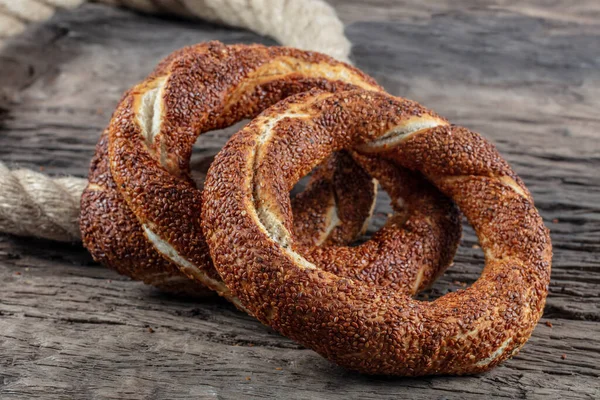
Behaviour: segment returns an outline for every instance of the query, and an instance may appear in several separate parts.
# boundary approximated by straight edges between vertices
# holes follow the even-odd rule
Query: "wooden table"
[[[394,94],[417,100],[457,123],[483,133],[493,141],[528,185],[551,232],[555,251],[551,286],[544,317],[519,355],[488,373],[471,377],[433,377],[410,379],[360,376],[337,367],[265,327],[218,298],[194,301],[169,297],[97,265],[79,244],[68,245],[0,235],[0,399],[64,398],[340,398],[475,398],[492,397],[561,399],[600,398],[600,4],[597,0],[559,1],[466,0],[436,3],[416,0],[336,0],[335,5],[354,45],[353,60]],[[199,22],[159,19],[96,5],[87,5],[75,11],[59,13],[51,22],[31,29],[0,53],[0,160],[54,174],[85,175],[97,139],[123,91],[144,77],[161,57],[182,46],[211,39],[227,42],[272,42],[250,33]],[[433,297],[477,280],[483,261],[474,234],[467,227],[456,262],[430,293]],[[195,157],[200,160],[216,153],[227,136],[222,133],[201,138]],[[379,223],[387,206],[377,208]]]

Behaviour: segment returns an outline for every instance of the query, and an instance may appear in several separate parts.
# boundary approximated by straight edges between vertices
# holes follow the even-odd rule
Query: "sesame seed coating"
[[[243,306],[262,322],[338,364],[363,373],[411,376],[438,374],[471,374],[486,371],[518,352],[530,336],[543,311],[549,283],[552,253],[549,235],[527,189],[492,145],[479,135],[464,128],[450,125],[432,112],[414,102],[380,92],[356,90],[334,93],[315,90],[290,97],[267,109],[229,140],[210,167],[203,193],[202,225],[212,259],[222,279]],[[366,170],[380,158],[398,167],[420,172],[440,191],[453,200],[467,218],[477,234],[485,254],[485,265],[481,277],[469,288],[448,294],[432,302],[416,301],[406,292],[389,285],[375,285],[337,269],[325,270],[301,250],[284,228],[290,225],[289,200],[284,194],[304,175],[334,152],[348,149]]]
[[[82,197],[81,227],[84,244],[96,259],[124,274],[166,290],[197,295],[206,294],[205,285],[231,300],[242,308],[213,266],[201,227],[202,195],[190,177],[189,160],[195,139],[204,132],[225,127],[245,118],[252,118],[266,108],[291,95],[315,88],[330,92],[360,87],[377,91],[383,90],[371,78],[354,68],[320,54],[286,48],[240,45],[227,46],[217,42],[210,42],[178,50],[161,62],[148,78],[125,93],[97,147],[89,175],[90,184]],[[416,195],[406,195],[407,209],[401,209],[403,217],[395,217],[373,241],[352,251],[344,247],[315,247],[319,245],[345,245],[363,232],[375,201],[375,184],[357,157],[343,153],[324,160],[306,191],[289,205],[289,188],[276,199],[287,207],[279,211],[278,220],[285,221],[281,228],[303,244],[301,251],[309,254],[314,248],[313,261],[323,258],[323,269],[342,270],[351,277],[364,276],[364,282],[392,287],[412,293],[428,285],[449,265],[460,235],[457,210],[447,200],[444,207],[439,206],[444,200],[442,195],[428,196],[430,208],[438,213],[427,222],[410,200],[421,192],[430,193],[422,178],[414,178],[422,184],[412,186]],[[345,265],[336,262],[335,252],[339,252],[339,260],[355,263]],[[418,219],[422,225],[417,229],[412,226]],[[291,158],[286,168],[295,169]],[[239,244],[234,240],[227,244],[234,247]],[[417,250],[413,244],[425,242]]]

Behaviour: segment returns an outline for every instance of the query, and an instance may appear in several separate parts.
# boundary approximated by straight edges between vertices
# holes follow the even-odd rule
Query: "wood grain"
[[[438,2],[371,0],[332,1],[347,24],[347,33],[354,45],[354,61],[393,93],[416,100],[456,122],[489,136],[529,186],[551,232],[555,251],[551,287],[544,318],[520,354],[491,372],[477,377],[435,377],[416,379],[393,379],[361,376],[344,371],[247,317],[219,298],[194,301],[169,297],[96,265],[82,247],[0,235],[0,399],[61,398],[345,398],[378,399],[391,398],[600,398],[600,65],[600,5],[596,0],[568,1],[467,0]],[[95,143],[123,91],[144,77],[163,56],[182,46],[214,38],[226,42],[272,42],[247,32],[203,23],[154,18],[97,5],[87,5],[75,11],[59,13],[51,22],[33,28],[0,51],[0,160],[54,174],[85,176]],[[427,295],[432,298],[475,281],[484,261],[472,230],[467,227],[455,264]],[[227,131],[203,135],[194,157],[205,168],[207,158],[216,153],[227,137]],[[382,193],[371,231],[381,225],[389,208]]]

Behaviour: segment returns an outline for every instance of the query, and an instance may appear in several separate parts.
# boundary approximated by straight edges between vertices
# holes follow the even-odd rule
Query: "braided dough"
[[[189,160],[193,144],[199,135],[210,130],[223,128],[243,119],[253,117],[266,108],[291,95],[314,88],[332,92],[357,88],[378,91],[382,90],[372,79],[353,67],[320,54],[285,48],[240,45],[226,46],[216,41],[182,49],[168,56],[145,81],[135,86],[125,94],[98,146],[90,171],[90,182],[82,197],[81,231],[84,244],[96,259],[120,272],[167,290],[191,293],[203,292],[203,284],[244,308],[232,295],[213,266],[201,228],[201,190],[196,187],[190,175]],[[397,288],[412,293],[429,285],[450,263],[460,236],[458,213],[453,204],[419,178],[408,174],[404,192],[415,192],[400,203],[403,192],[399,190],[395,209],[400,213],[373,242],[382,246],[364,245],[354,257],[345,248],[315,246],[347,243],[363,232],[373,207],[375,186],[371,177],[360,168],[360,158],[342,152],[329,160],[324,159],[309,188],[294,202],[295,226],[291,222],[285,227],[288,234],[295,234],[307,255],[325,269],[361,278],[367,282]],[[409,216],[417,220],[428,218],[434,223],[415,234],[403,234],[405,220],[410,220]],[[427,211],[419,199],[421,194],[431,203]],[[241,245],[234,240],[225,245],[234,247]],[[377,178],[379,166],[369,172]]]
[[[262,322],[342,366],[365,373],[414,376],[432,374],[470,374],[488,370],[517,352],[530,336],[542,313],[548,289],[551,264],[551,247],[549,235],[525,186],[491,144],[477,134],[449,123],[417,103],[380,92],[353,90],[336,93],[313,91],[289,98],[268,109],[230,139],[211,165],[204,188],[203,227],[214,264],[223,280],[242,305]],[[303,176],[332,153],[346,149],[382,159],[395,166],[421,172],[440,190],[455,201],[476,231],[485,254],[485,267],[480,278],[468,289],[448,294],[432,302],[415,301],[405,292],[351,278],[334,270],[324,271],[309,257],[304,256],[290,231],[292,223],[288,190]],[[361,159],[361,166],[373,165],[369,158]]]

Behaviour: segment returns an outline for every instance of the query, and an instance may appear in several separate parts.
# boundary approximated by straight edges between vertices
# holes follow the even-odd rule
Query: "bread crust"
[[[231,138],[210,167],[203,195],[202,223],[212,258],[221,277],[243,306],[262,322],[338,364],[361,373],[412,376],[438,374],[472,374],[486,371],[517,353],[529,337],[542,314],[549,284],[552,252],[549,234],[524,184],[488,141],[468,129],[452,125],[417,103],[381,92],[358,90],[334,93],[313,90],[289,98],[269,108]],[[485,254],[485,265],[481,277],[469,288],[448,294],[431,302],[416,301],[404,292],[362,281],[335,271],[325,271],[300,252],[293,236],[286,234],[289,202],[284,193],[300,178],[332,153],[344,149],[386,160],[396,166],[420,172],[442,192],[454,200],[475,230]]]
[[[206,286],[241,306],[223,283],[212,264],[200,226],[201,194],[190,177],[189,159],[195,139],[204,132],[225,127],[245,118],[250,118],[274,103],[293,94],[316,88],[333,92],[358,87],[378,91],[382,90],[374,80],[355,68],[320,54],[287,48],[252,45],[224,45],[218,42],[210,42],[178,50],[161,62],[148,78],[125,93],[98,145],[90,170],[89,183],[82,197],[81,227],[83,242],[95,259],[123,274],[169,291],[195,295],[207,294]],[[363,232],[374,205],[376,189],[373,180],[351,156],[338,155],[324,164],[305,193],[294,201],[293,211],[296,217],[286,228],[300,239],[304,237],[306,252],[320,244],[347,244]],[[450,257],[422,258],[430,264],[423,268],[419,265],[409,266],[423,271],[418,279],[423,286],[432,282],[436,275],[450,264]],[[364,277],[371,282],[377,273],[386,273],[398,282],[397,288],[411,288],[418,273],[399,266],[391,273],[373,267]],[[363,246],[363,256],[354,271],[348,268],[349,275],[365,272],[371,263],[395,258]],[[454,253],[461,233],[457,210],[448,209],[453,223],[440,230],[450,240],[447,252]],[[405,243],[393,253],[401,262],[411,243]],[[331,249],[329,259],[324,255],[325,268],[340,268],[332,264]],[[388,237],[403,227],[399,224],[390,224]],[[394,242],[388,239],[386,247],[393,248]]]

